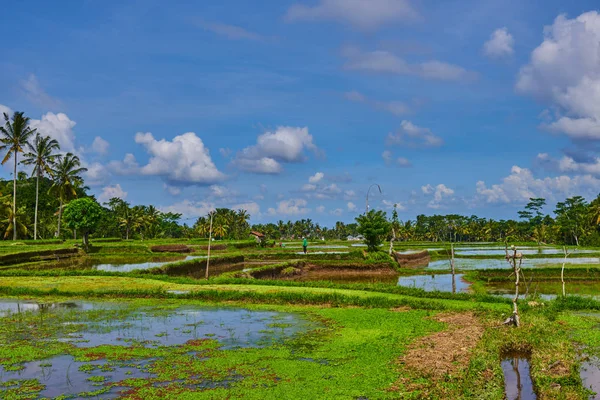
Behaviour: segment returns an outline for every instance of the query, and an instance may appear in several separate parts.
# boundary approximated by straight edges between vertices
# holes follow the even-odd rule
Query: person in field
[[[304,254],[307,254],[307,244],[308,246],[307,238],[305,237],[303,237],[303,250]]]

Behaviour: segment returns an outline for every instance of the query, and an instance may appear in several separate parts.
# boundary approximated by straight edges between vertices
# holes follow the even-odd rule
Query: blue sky
[[[543,196],[552,204],[576,193],[591,199],[600,192],[600,161],[595,154],[600,136],[600,18],[596,1],[507,1],[351,0],[175,2],[123,1],[74,0],[57,3],[41,1],[10,2],[3,6],[0,33],[5,39],[0,64],[0,109],[25,111],[40,131],[58,138],[63,148],[79,154],[89,169],[86,180],[101,201],[117,195],[134,204],[154,204],[166,211],[182,212],[188,222],[217,206],[247,208],[254,223],[308,217],[327,225],[339,220],[350,222],[364,207],[366,189],[373,183],[381,184],[383,195],[372,191],[371,206],[387,210],[398,203],[401,219],[414,219],[418,213],[455,213],[513,219],[529,197]]]

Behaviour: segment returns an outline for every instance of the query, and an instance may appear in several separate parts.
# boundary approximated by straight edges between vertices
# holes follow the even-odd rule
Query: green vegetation
[[[387,219],[385,212],[378,210],[369,210],[367,213],[356,218],[358,225],[357,231],[365,238],[365,244],[367,244],[368,250],[370,252],[378,251],[380,246],[390,233],[391,226]]]
[[[82,198],[70,202],[64,209],[64,216],[67,227],[73,229],[82,233],[83,237],[83,246],[87,249],[89,245],[89,234],[95,230],[99,224],[102,218],[103,208],[90,198]]]

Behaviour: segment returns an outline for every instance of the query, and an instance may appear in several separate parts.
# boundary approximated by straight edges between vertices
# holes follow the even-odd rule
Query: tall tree
[[[49,136],[44,137],[37,133],[33,143],[29,143],[29,152],[24,155],[23,163],[27,165],[34,165],[32,176],[36,176],[36,194],[34,220],[34,240],[38,239],[37,230],[38,215],[39,193],[39,182],[41,177],[45,174],[51,174],[52,172],[51,166],[57,157],[56,151],[60,149],[59,142]]]
[[[28,126],[29,118],[24,116],[24,112],[15,112],[12,117],[12,122],[7,113],[4,113],[5,125],[0,127],[0,133],[3,137],[0,137],[0,151],[6,150],[7,152],[1,164],[4,165],[12,156],[14,159],[13,184],[13,203],[12,208],[13,226],[17,226],[16,218],[17,214],[16,206],[17,196],[17,191],[16,187],[17,177],[18,153],[23,153],[25,148],[29,143],[31,136],[37,131]],[[13,240],[17,240],[17,233],[18,229],[13,229]]]
[[[579,196],[573,196],[575,197],[568,198],[563,202],[557,203],[555,213],[557,215],[556,222],[564,233],[570,236],[574,239],[576,245],[579,246],[579,239],[585,231],[586,224],[588,217],[588,205],[583,197]]]
[[[81,163],[79,157],[71,153],[64,155],[59,155],[56,159],[52,167],[52,174],[54,181],[51,191],[59,198],[58,222],[57,229],[57,236],[60,237],[61,223],[64,203],[77,196],[77,189],[83,187],[83,178],[79,175],[88,170],[87,168],[81,167]]]

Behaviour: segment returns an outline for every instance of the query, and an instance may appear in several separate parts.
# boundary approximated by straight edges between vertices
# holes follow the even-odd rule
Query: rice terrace
[[[23,1],[4,2],[0,12],[0,36],[4,38],[0,73],[0,399],[193,399],[394,400],[398,399],[565,400],[600,400],[600,11],[598,1],[426,0],[134,1]]]

